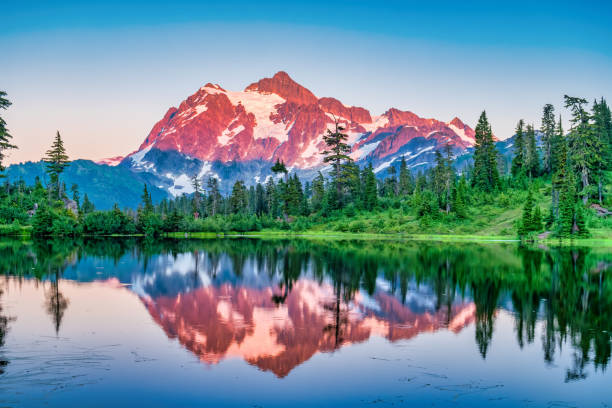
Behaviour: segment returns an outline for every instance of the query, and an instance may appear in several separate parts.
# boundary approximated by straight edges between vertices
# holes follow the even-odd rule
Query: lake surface
[[[32,242],[0,241],[0,406],[38,406],[259,407],[455,406],[460,407],[612,407],[612,374],[610,370],[612,322],[612,248],[522,248],[514,243],[460,244],[380,240],[277,240],[249,239],[187,240],[152,242],[111,240]]]

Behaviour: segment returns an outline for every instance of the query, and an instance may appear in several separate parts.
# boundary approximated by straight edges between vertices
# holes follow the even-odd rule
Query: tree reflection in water
[[[147,296],[143,300],[153,317],[170,337],[177,337],[184,345],[207,361],[218,359],[244,345],[245,339],[256,334],[257,310],[277,310],[302,331],[296,331],[275,321],[269,328],[284,351],[276,349],[276,355],[250,355],[246,360],[265,369],[278,363],[275,373],[281,377],[317,351],[332,351],[346,343],[363,341],[376,331],[392,341],[410,338],[421,330],[458,329],[475,322],[475,343],[483,359],[487,358],[495,328],[495,319],[501,309],[514,315],[516,342],[521,348],[536,341],[537,326],[541,324],[543,360],[552,365],[562,346],[570,345],[574,358],[566,374],[567,382],[586,378],[590,365],[596,370],[605,370],[611,358],[612,308],[612,254],[608,251],[584,248],[527,248],[509,244],[445,244],[390,241],[221,239],[200,241],[172,240],[151,242],[134,240],[109,239],[26,244],[7,241],[0,245],[0,263],[4,272],[13,275],[25,275],[51,281],[46,306],[58,333],[68,301],[60,293],[59,284],[69,266],[73,279],[84,281],[98,279],[94,272],[80,266],[79,262],[93,258],[117,265],[122,258],[137,261],[138,268],[123,272],[116,267],[115,277],[124,283],[141,284]],[[205,332],[181,333],[165,312],[170,311],[184,324]],[[190,274],[160,272],[172,269],[185,259],[191,259]],[[304,290],[317,297],[318,304],[307,304]],[[191,301],[191,306],[175,305],[179,295]],[[0,319],[0,334],[5,334],[7,322]],[[218,311],[224,310],[229,320],[219,319]],[[321,308],[324,317],[315,314],[317,306]],[[207,343],[197,344],[196,338],[205,338]],[[378,309],[366,305],[376,302]],[[287,355],[292,350],[300,355]]]

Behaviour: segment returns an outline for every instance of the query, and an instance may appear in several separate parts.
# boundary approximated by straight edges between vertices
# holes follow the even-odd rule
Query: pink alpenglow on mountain
[[[314,168],[322,164],[322,156],[320,152],[324,150],[323,134],[332,127],[336,119],[345,127],[352,150],[351,156],[357,161],[367,157],[379,160],[392,159],[399,154],[411,156],[449,144],[455,149],[464,149],[474,145],[474,131],[457,117],[447,123],[434,119],[422,118],[411,112],[392,108],[380,116],[373,116],[364,108],[343,105],[339,100],[329,97],[318,98],[310,91],[296,82],[286,73],[281,71],[270,78],[265,78],[246,87],[244,91],[228,91],[218,85],[208,83],[181,103],[178,108],[171,107],[162,119],[156,123],[138,150],[128,157],[138,156],[154,147],[163,151],[175,151],[204,161],[241,162],[252,160],[274,161],[279,158],[289,166],[304,169]],[[418,151],[405,151],[404,146],[416,138],[421,138],[428,146]]]

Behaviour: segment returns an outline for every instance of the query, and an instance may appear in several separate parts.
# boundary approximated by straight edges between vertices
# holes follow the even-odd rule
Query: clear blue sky
[[[347,104],[363,106],[378,115],[390,107],[410,110],[422,116],[448,120],[457,115],[473,127],[481,110],[486,108],[498,137],[508,137],[520,117],[538,126],[542,104],[554,103],[562,114],[561,97],[566,93],[591,99],[602,96],[612,98],[612,1],[564,2],[472,2],[441,1],[399,2],[288,2],[161,2],[105,1],[103,5],[84,2],[11,2],[2,5],[0,88],[7,91],[14,104],[5,116],[20,150],[11,154],[10,161],[37,160],[48,146],[56,128],[63,133],[72,157],[97,158],[125,154],[135,149],[169,106],[175,105],[206,82],[219,83],[226,88],[238,90],[261,78],[283,69],[318,96],[335,96]]]

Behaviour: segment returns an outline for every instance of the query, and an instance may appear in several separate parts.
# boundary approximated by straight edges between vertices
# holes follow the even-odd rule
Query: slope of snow
[[[242,104],[247,112],[252,113],[255,117],[256,124],[253,135],[254,139],[276,138],[282,143],[288,140],[288,135],[289,127],[283,123],[274,123],[270,118],[271,114],[276,112],[276,106],[285,102],[285,99],[275,94],[266,94],[255,92],[236,92],[226,91],[227,95],[233,105]]]
[[[364,144],[358,149],[352,152],[351,151],[350,157],[354,159],[354,160],[358,160],[363,158],[367,156],[369,154],[379,145],[380,141],[376,141],[376,142]]]
[[[470,144],[473,144],[474,140],[466,135],[465,131],[452,124],[447,124],[448,127],[454,132],[464,141]]]
[[[172,173],[167,173],[165,176],[173,180],[173,186],[168,188],[168,192],[175,197],[179,196],[183,194],[190,194],[194,192],[194,189],[191,182],[191,178],[185,174],[181,174],[177,177],[171,174]]]
[[[228,144],[231,139],[236,135],[244,130],[246,128],[242,125],[241,125],[231,130],[227,129],[226,128],[223,132],[218,138],[218,143],[224,146]]]
[[[136,168],[137,167],[142,166],[144,163],[143,159],[146,154],[150,151],[155,144],[155,142],[141,150],[136,152],[129,156],[132,160]]]
[[[373,132],[377,130],[379,128],[383,128],[387,126],[388,126],[389,122],[388,118],[384,115],[379,115],[381,116],[374,116],[372,119],[372,123],[367,124],[362,124],[362,125],[366,130],[368,132]]]

